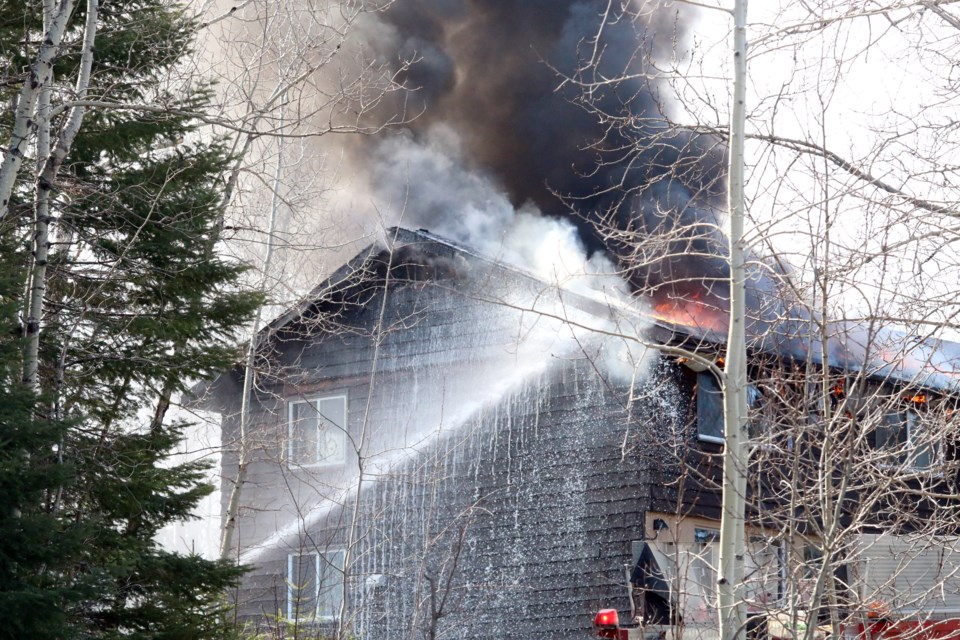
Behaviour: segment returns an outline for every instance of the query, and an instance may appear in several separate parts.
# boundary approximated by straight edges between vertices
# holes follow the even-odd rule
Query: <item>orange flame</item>
[[[727,330],[727,315],[721,310],[697,301],[699,291],[689,299],[676,298],[653,305],[653,316],[657,319],[675,325],[702,329],[724,334]]]
[[[923,392],[919,392],[909,398],[910,402],[917,404],[923,404],[927,403],[927,394]]]

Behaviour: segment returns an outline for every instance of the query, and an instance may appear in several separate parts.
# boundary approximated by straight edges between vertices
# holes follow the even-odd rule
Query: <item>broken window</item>
[[[342,548],[321,553],[290,554],[288,558],[287,575],[287,618],[292,621],[316,620],[320,621],[333,620],[339,613],[344,599],[344,568],[345,552]]]
[[[289,409],[288,458],[291,464],[306,466],[341,464],[345,462],[346,446],[346,415],[347,399],[345,395],[337,395],[302,401],[290,402]]]
[[[770,437],[773,433],[773,420],[771,415],[773,411],[771,404],[758,386],[752,384],[747,386],[748,420],[747,428],[750,438],[756,440]]]
[[[724,442],[724,412],[722,388],[717,380],[711,373],[704,371],[697,375],[697,433],[700,440],[720,443]],[[771,434],[771,422],[763,393],[757,386],[752,384],[747,386],[747,399],[749,411],[748,434],[753,438],[765,437]]]

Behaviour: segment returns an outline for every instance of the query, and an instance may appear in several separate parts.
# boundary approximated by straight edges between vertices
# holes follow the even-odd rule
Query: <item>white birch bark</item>
[[[25,156],[24,152],[29,140],[37,115],[36,111],[41,91],[48,86],[52,79],[53,67],[62,38],[74,7],[74,0],[60,0],[46,31],[36,60],[31,67],[29,77],[23,86],[19,95],[12,133],[9,142],[4,149],[3,161],[0,165],[0,223],[9,216],[9,205],[18,172]]]
[[[81,59],[81,63],[74,91],[78,103],[70,108],[65,124],[52,153],[47,160],[41,180],[46,179],[52,182],[56,174],[69,152],[82,124],[86,109],[85,102],[88,93],[96,38],[99,7],[99,0],[87,0],[86,6],[87,10]]]
[[[27,343],[25,347],[24,368],[24,381],[39,392],[39,354],[40,326],[46,289],[45,284],[50,241],[50,197],[59,169],[67,155],[81,126],[85,110],[82,106],[73,107],[68,114],[65,125],[52,152],[50,150],[50,88],[45,86],[38,101],[38,163],[43,163],[36,182],[36,196],[33,253],[33,263],[26,326]],[[91,73],[98,18],[98,0],[87,0],[87,11],[80,68],[75,86],[75,93],[81,101],[87,94]]]
[[[745,504],[747,453],[746,439],[747,389],[745,322],[745,251],[743,234],[744,218],[744,153],[746,65],[747,59],[746,24],[747,0],[736,0],[734,8],[734,87],[730,133],[728,189],[730,262],[730,314],[724,389],[724,438],[722,511],[718,587],[721,640],[733,640],[743,637],[745,626],[745,611],[743,581],[745,546]]]
[[[49,118],[51,93],[49,87],[44,87],[40,93],[37,108],[38,119],[36,148],[38,169],[32,251],[32,266],[26,300],[26,312],[23,381],[39,394],[39,340],[49,246],[49,186],[41,182],[45,161],[50,152],[50,122]]]

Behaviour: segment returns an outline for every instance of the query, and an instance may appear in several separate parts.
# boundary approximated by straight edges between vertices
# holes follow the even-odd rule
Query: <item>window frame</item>
[[[777,605],[784,602],[788,589],[787,578],[786,555],[782,541],[776,538],[762,535],[748,535],[745,546],[745,560],[744,569],[748,564],[753,563],[752,571],[748,574],[745,569],[743,581],[745,586],[745,596],[749,604],[753,604],[756,610],[761,611],[768,607]],[[749,593],[752,586],[755,590],[759,586],[760,593],[772,596],[759,601],[754,598],[752,603]],[[764,578],[772,578],[775,580],[772,594],[769,583]],[[772,565],[773,571],[769,571]],[[762,563],[757,561],[763,559]]]
[[[719,444],[724,444],[725,440],[723,436],[723,390],[720,382],[710,371],[702,371],[697,374],[697,381],[695,403],[696,401],[696,433],[698,441]],[[701,392],[702,387],[701,382],[705,377],[709,377],[716,386],[716,391],[720,404],[720,435],[715,435],[701,431],[701,419],[702,415],[701,406]],[[712,391],[703,391],[703,393],[715,393]]]
[[[343,391],[329,394],[307,396],[307,397],[288,400],[286,410],[287,436],[286,457],[288,466],[303,468],[311,468],[334,467],[345,465],[347,460],[347,442],[349,418],[349,399],[347,393]],[[341,441],[340,449],[341,453],[338,459],[320,459],[319,443],[320,421],[322,415],[317,404],[325,400],[342,400],[343,416],[343,425],[339,425],[329,420],[338,430]],[[294,431],[297,427],[294,413],[296,405],[312,405],[314,412],[318,415],[317,427],[318,433],[316,449],[310,462],[296,460],[294,447],[296,442]]]
[[[330,622],[336,619],[338,610],[342,607],[346,597],[345,586],[345,567],[346,549],[341,547],[332,547],[321,553],[317,551],[309,551],[305,553],[291,553],[287,554],[286,585],[286,618],[292,622]],[[298,598],[297,592],[301,590],[294,582],[294,567],[297,563],[297,559],[307,556],[314,556],[312,576],[313,580],[312,609],[308,615],[300,615],[303,608],[299,602],[294,606]],[[322,563],[325,563],[339,573],[339,579],[325,593],[335,593],[330,614],[317,615],[320,607]],[[340,558],[338,562],[331,558]]]
[[[942,461],[941,455],[943,450],[935,441],[918,446],[917,439],[923,419],[922,413],[914,407],[902,406],[883,411],[880,424],[874,427],[874,440],[871,446],[872,450],[888,459],[881,461],[881,465],[888,468],[901,468],[912,473],[937,473]],[[892,416],[904,416],[899,422],[901,429],[895,432],[889,427],[893,426],[886,420]],[[895,439],[886,438],[883,445],[879,444],[880,429],[886,429]],[[925,465],[919,466],[916,461],[922,449],[929,461]],[[906,429],[902,443],[899,436]]]

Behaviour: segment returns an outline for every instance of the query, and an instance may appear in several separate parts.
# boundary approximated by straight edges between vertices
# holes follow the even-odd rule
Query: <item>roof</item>
[[[848,321],[823,323],[808,314],[794,311],[763,284],[749,283],[748,297],[765,310],[755,312],[748,322],[748,338],[754,353],[766,353],[803,362],[808,361],[853,373],[862,372],[871,378],[949,393],[960,393],[960,344],[928,336],[911,334],[868,323]],[[548,284],[533,273],[483,254],[470,247],[421,229],[415,230],[394,227],[386,230],[382,237],[365,248],[300,300],[261,329],[257,340],[261,344],[306,317],[319,317],[327,310],[349,303],[360,306],[371,299],[371,281],[383,278],[396,261],[391,257],[406,251],[422,262],[426,257],[441,262],[430,265],[431,273],[455,270],[462,261],[484,266],[542,287]],[[580,292],[562,291],[565,302],[597,314],[614,313],[642,318],[650,334],[646,338],[660,344],[681,344],[710,353],[721,352],[727,336],[720,329],[726,325],[726,311],[710,308],[689,299],[639,305],[611,307],[608,299],[593,298]],[[804,305],[793,305],[793,309],[802,309]],[[234,372],[243,371],[239,364]]]

